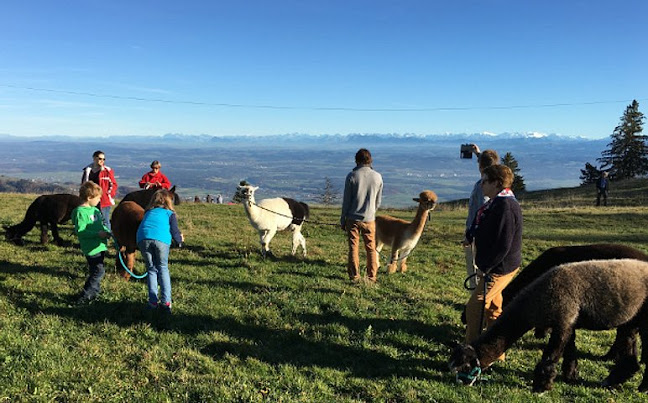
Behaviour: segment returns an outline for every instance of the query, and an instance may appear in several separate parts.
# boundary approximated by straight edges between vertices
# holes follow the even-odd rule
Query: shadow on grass
[[[33,266],[26,266],[19,264],[9,262],[5,260],[0,260],[0,275],[4,274],[13,276],[18,275],[36,273],[42,274],[50,276],[69,279],[78,277],[75,275],[66,270],[55,267]]]

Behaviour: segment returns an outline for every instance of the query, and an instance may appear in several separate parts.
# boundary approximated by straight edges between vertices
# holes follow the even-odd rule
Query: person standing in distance
[[[608,172],[602,172],[600,178],[596,181],[597,195],[596,202],[596,206],[600,206],[601,198],[603,196],[603,202],[604,206],[607,206],[607,200],[609,188]]]
[[[466,233],[469,231],[475,219],[477,212],[482,205],[490,199],[482,192],[482,177],[475,183],[469,199],[468,212],[466,223]],[[473,290],[477,284],[477,266],[475,262],[476,250],[474,242],[469,242],[466,235],[462,242],[464,248],[466,265],[466,273],[468,281],[468,286]],[[499,156],[497,152],[489,149],[482,152],[476,144],[472,144],[472,151],[477,157],[479,171],[481,175],[485,169],[492,165],[499,164]]]
[[[355,156],[356,166],[346,177],[340,223],[342,229],[346,231],[349,247],[347,267],[349,278],[352,282],[359,282],[360,278],[359,263],[359,240],[362,235],[366,253],[367,267],[367,279],[371,282],[377,282],[378,262],[375,237],[376,232],[375,225],[375,214],[381,203],[383,185],[382,176],[372,168],[372,157],[370,151],[363,148],[358,151]]]
[[[109,230],[111,229],[110,220],[110,214],[111,208],[115,203],[115,199],[117,191],[117,181],[115,180],[114,171],[109,167],[105,165],[105,155],[102,151],[98,150],[93,153],[93,163],[85,167],[82,175],[81,184],[91,181],[100,186],[102,190],[101,199],[99,204],[105,225]]]

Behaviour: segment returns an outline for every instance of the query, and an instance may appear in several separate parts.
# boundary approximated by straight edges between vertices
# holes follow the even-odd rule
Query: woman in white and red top
[[[171,184],[168,178],[160,171],[161,165],[159,161],[155,160],[150,164],[151,171],[145,174],[142,178],[139,183],[140,188],[147,189],[158,189],[160,188],[170,190]]]
[[[117,183],[115,179],[114,172],[111,168],[105,165],[105,155],[102,151],[98,150],[93,153],[93,163],[87,166],[83,170],[81,184],[91,181],[99,185],[102,189],[102,193],[99,205],[106,227],[111,228],[110,221],[110,214],[111,208],[115,203],[115,199],[117,191]]]

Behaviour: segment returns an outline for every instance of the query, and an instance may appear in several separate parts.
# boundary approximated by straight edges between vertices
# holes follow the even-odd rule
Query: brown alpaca
[[[137,250],[136,236],[137,230],[143,218],[145,212],[143,208],[134,201],[122,201],[114,210],[111,217],[111,225],[113,234],[120,247],[119,253],[124,257],[124,261],[129,270],[132,271],[135,263],[135,254]],[[118,254],[115,266],[118,272],[122,271],[122,275],[127,281],[131,277],[129,273],[122,269],[120,259]]]
[[[436,207],[437,197],[433,191],[427,190],[420,193],[419,198],[412,199],[419,203],[416,216],[411,223],[401,219],[385,215],[376,217],[376,250],[379,254],[385,244],[391,246],[391,260],[388,266],[388,273],[395,273],[400,262],[400,272],[407,272],[407,258],[418,243],[428,217],[428,213]]]
[[[566,246],[551,248],[547,250],[526,266],[503,291],[503,307],[505,307],[527,286],[547,271],[560,264],[597,259],[636,259],[648,262],[648,254],[634,248],[625,245],[615,244],[594,244],[590,245]],[[608,352],[603,358],[613,360],[617,357],[619,348],[621,348],[625,342],[617,338]],[[542,329],[536,328],[536,335],[543,337],[548,329]]]
[[[551,329],[551,336],[534,371],[533,391],[540,392],[551,389],[557,372],[556,367],[561,355],[563,359],[562,369],[564,378],[568,381],[578,380],[575,335],[575,329],[603,330],[617,328],[617,337],[624,342],[613,367],[603,384],[609,386],[621,384],[639,370],[635,337],[638,328],[644,347],[648,345],[648,262],[631,259],[613,260],[595,260],[563,264],[547,272],[522,291],[505,309],[494,325],[471,344],[458,346],[451,355],[449,365],[452,370],[464,373],[469,372],[476,367],[487,368],[513,344],[528,331],[533,328]],[[644,392],[648,391],[648,367],[638,390]],[[642,350],[642,361],[648,361],[648,347]]]

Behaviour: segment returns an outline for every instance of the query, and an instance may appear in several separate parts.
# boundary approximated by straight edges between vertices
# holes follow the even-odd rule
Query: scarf
[[[508,188],[506,188],[501,191],[493,198],[490,199],[480,207],[477,213],[475,223],[475,228],[477,228],[484,216],[486,211],[491,207],[494,200],[499,197],[511,197],[515,198],[514,193]]]

